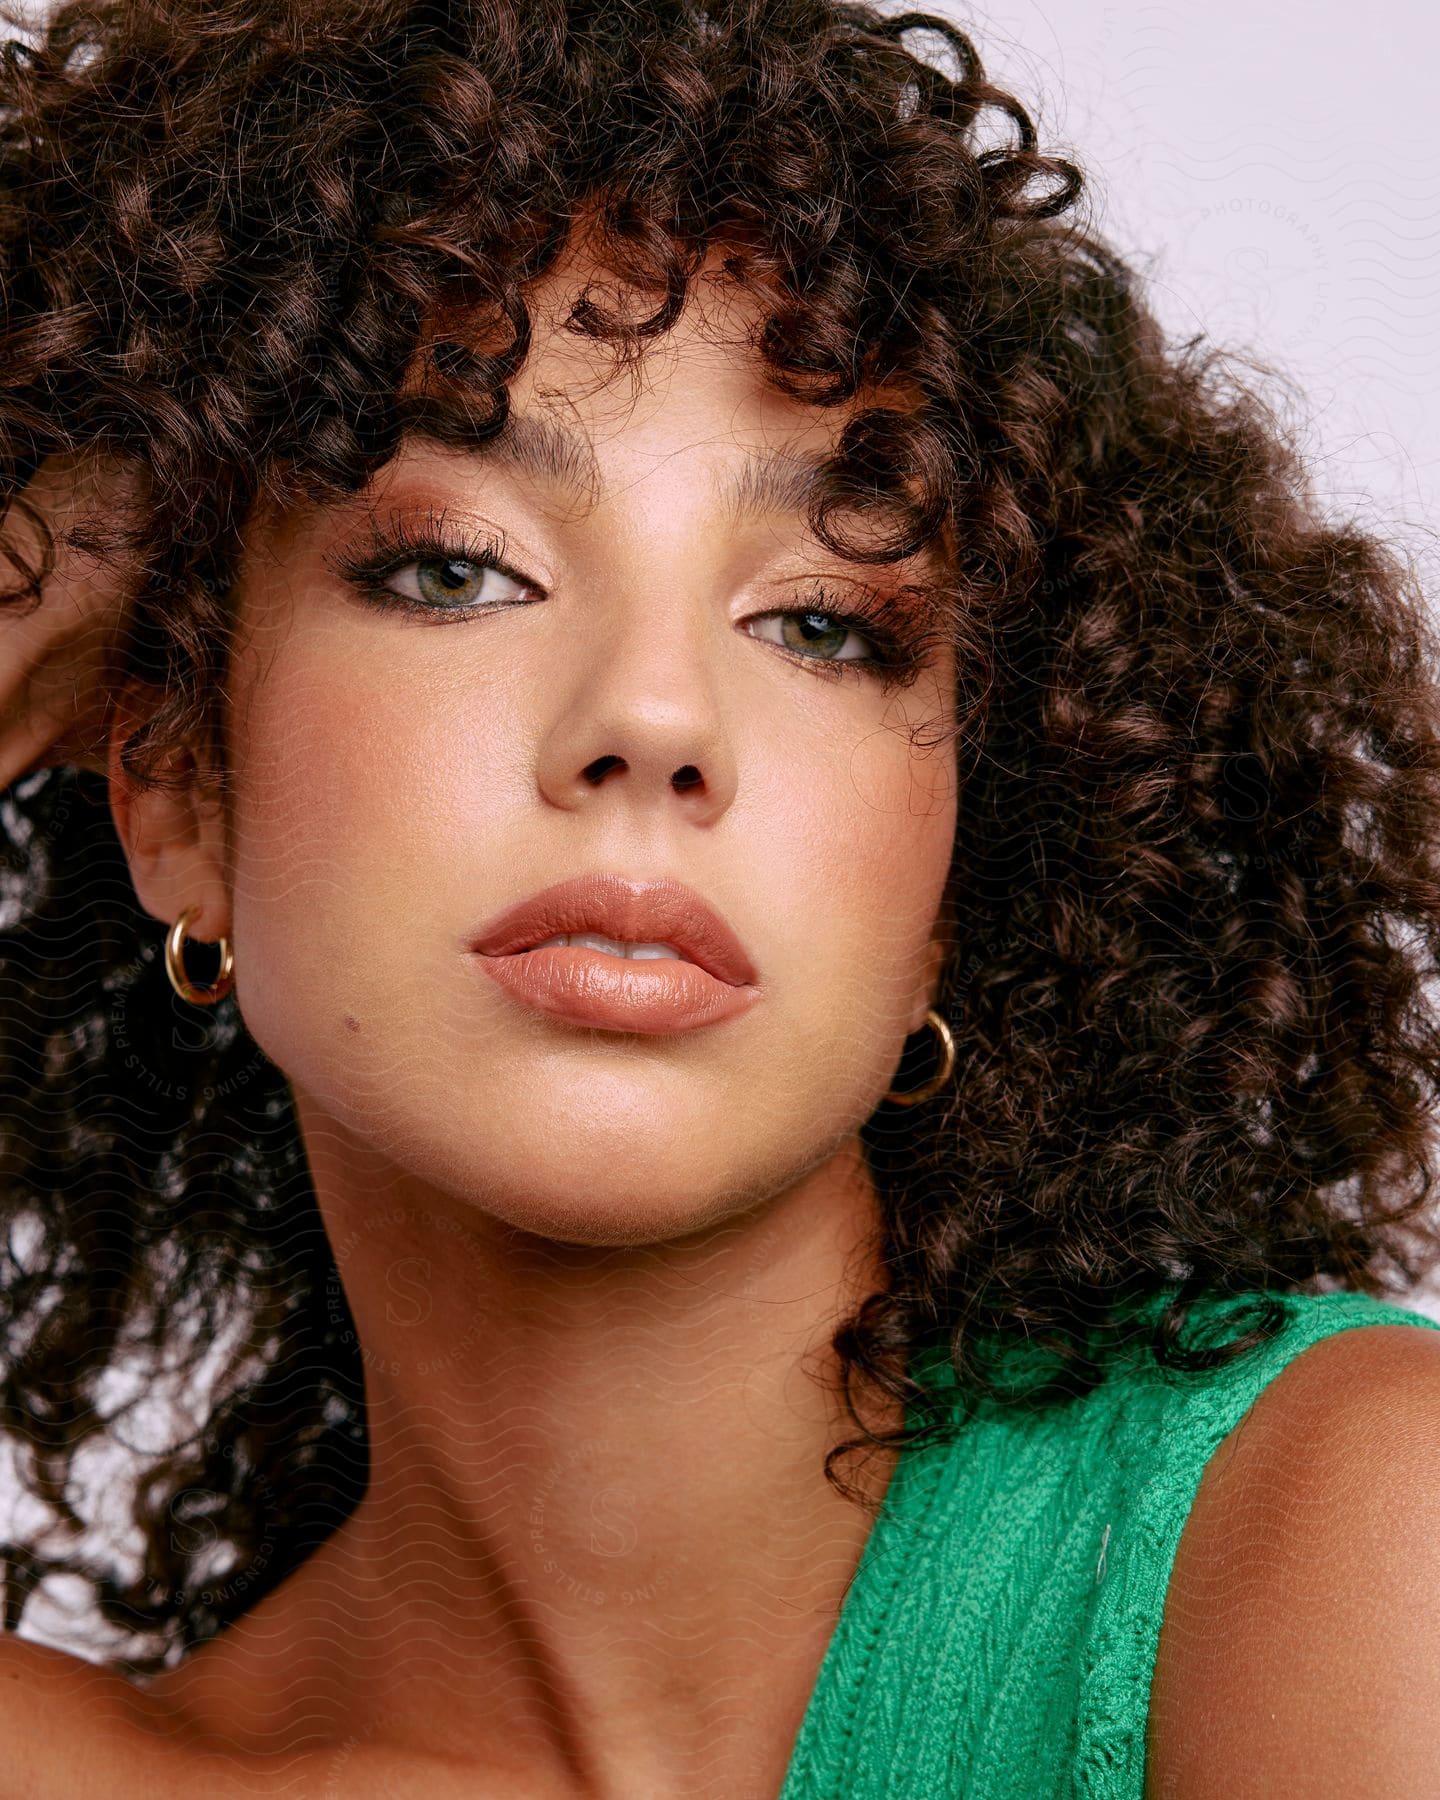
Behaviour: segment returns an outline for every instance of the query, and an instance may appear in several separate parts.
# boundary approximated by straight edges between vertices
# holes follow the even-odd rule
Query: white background
[[[1175,339],[1198,334],[1274,368],[1293,428],[1311,453],[1316,483],[1335,504],[1426,558],[1427,590],[1436,594],[1434,521],[1440,492],[1440,136],[1436,124],[1440,13],[1392,0],[1367,9],[1321,0],[1297,7],[1272,0],[1205,0],[1205,4],[1120,6],[1100,0],[991,4],[978,14],[951,2],[936,9],[974,35],[989,74],[1017,93],[1039,123],[1042,147],[1071,153],[1091,177],[1090,217],[1146,275],[1149,300]]]

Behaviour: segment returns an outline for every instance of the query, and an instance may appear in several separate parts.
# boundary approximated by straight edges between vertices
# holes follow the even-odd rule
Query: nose
[[[679,581],[631,603],[603,608],[604,622],[569,671],[561,707],[548,728],[539,774],[542,790],[553,805],[572,808],[591,804],[604,793],[635,808],[682,807],[689,823],[713,823],[731,804],[737,785],[736,724],[724,690],[720,633],[730,626],[693,598],[687,601]]]
[[[612,754],[599,757],[583,771],[584,779],[592,785],[597,786],[616,768],[623,769],[627,765],[622,757]],[[686,763],[675,771],[670,778],[670,785],[677,793],[704,786],[704,777],[695,763]]]

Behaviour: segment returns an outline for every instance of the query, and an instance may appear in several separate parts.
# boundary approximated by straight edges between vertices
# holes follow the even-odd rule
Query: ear
[[[137,898],[146,911],[169,926],[188,907],[199,907],[187,934],[196,941],[214,941],[230,931],[231,911],[224,809],[215,780],[187,746],[166,764],[167,787],[139,786],[121,765],[121,751],[143,717],[137,698],[129,693],[116,701],[108,747],[107,767],[109,804],[119,840],[126,856]]]

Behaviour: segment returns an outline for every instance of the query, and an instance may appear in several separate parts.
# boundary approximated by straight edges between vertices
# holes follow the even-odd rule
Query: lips
[[[615,874],[594,874],[568,880],[536,893],[486,922],[470,946],[484,956],[501,957],[528,950],[554,936],[589,932],[630,943],[670,943],[687,959],[732,988],[754,985],[758,975],[743,945],[725,920],[686,884],[669,878],[638,880]],[[658,966],[625,962],[625,968]]]

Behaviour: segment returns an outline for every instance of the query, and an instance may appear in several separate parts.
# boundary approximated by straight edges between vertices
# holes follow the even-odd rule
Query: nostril
[[[622,759],[616,756],[611,755],[602,757],[597,759],[584,770],[584,777],[593,784],[599,781],[614,767],[619,765]]]
[[[692,765],[684,765],[672,778],[672,784],[678,789],[682,791],[701,784],[702,779],[698,770]]]

